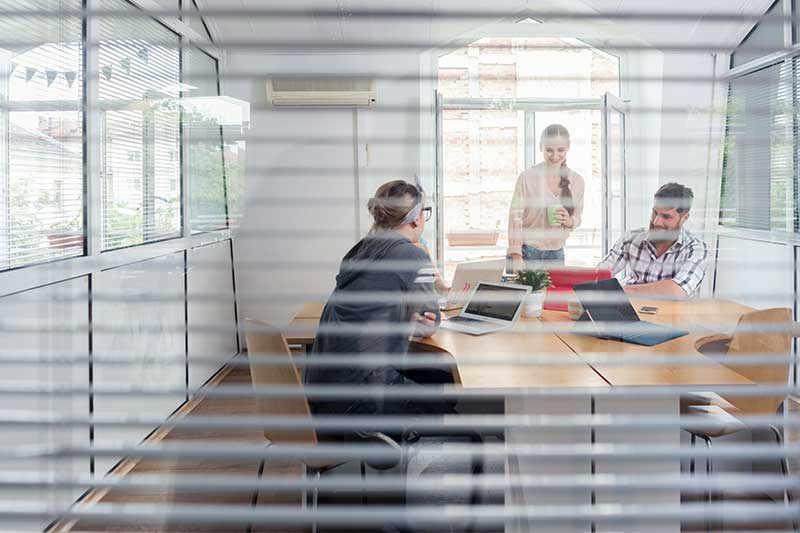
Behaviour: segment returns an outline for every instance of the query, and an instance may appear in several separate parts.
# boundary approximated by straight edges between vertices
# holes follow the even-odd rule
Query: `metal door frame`
[[[435,151],[436,157],[435,180],[436,208],[436,257],[440,267],[443,267],[444,238],[443,229],[443,142],[443,110],[520,110],[525,111],[526,168],[534,164],[533,145],[529,143],[530,127],[535,127],[535,112],[550,111],[601,110],[601,144],[602,192],[604,205],[602,211],[602,253],[606,254],[610,246],[610,188],[609,184],[610,174],[609,119],[609,109],[621,114],[622,138],[622,207],[621,219],[623,232],[627,227],[627,219],[625,207],[627,200],[626,135],[626,118],[627,104],[617,97],[609,93],[600,98],[553,99],[549,98],[511,98],[507,99],[473,98],[443,98],[440,93],[435,92],[436,111],[435,115],[436,143]]]

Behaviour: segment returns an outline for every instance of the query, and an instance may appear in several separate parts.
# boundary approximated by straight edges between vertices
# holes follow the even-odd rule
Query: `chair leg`
[[[362,505],[367,507],[368,503],[368,499],[367,492],[365,487],[366,481],[366,465],[365,461],[361,461],[360,464],[361,482],[362,480],[361,495]]]
[[[710,452],[706,460],[706,474],[707,478],[710,478],[713,472],[713,465],[711,457]],[[705,500],[708,505],[713,504],[714,499],[711,487],[706,491]],[[705,441],[708,451],[711,452],[711,438],[704,436],[700,437]],[[706,519],[706,531],[711,532],[712,530],[712,525],[710,520]],[[706,480],[710,482],[710,479]]]
[[[694,475],[695,473],[695,459],[693,454],[690,458],[690,475]],[[694,448],[696,443],[696,435],[693,433],[691,433],[691,447]]]
[[[316,513],[318,509],[318,485],[321,478],[322,469],[316,469],[314,476],[315,485],[314,483],[312,502],[312,513]],[[315,518],[312,523],[312,533],[317,533],[317,524]]]
[[[788,461],[786,456],[782,454],[780,458],[780,464],[783,476],[788,478],[789,474],[788,469]],[[783,438],[779,429],[773,425],[769,425],[769,429],[772,431],[776,438],[777,443],[779,446],[783,446]],[[786,487],[784,490],[785,503],[791,508],[792,507],[793,499],[790,488]],[[794,531],[800,530],[797,522],[793,520],[792,523],[792,527]]]
[[[263,478],[263,474],[265,467],[265,458],[262,458],[261,463],[260,461],[257,477],[259,481]],[[259,493],[259,489],[257,487],[251,497],[251,507],[255,508],[257,505]],[[246,533],[252,533],[252,524],[248,524],[246,529]]]

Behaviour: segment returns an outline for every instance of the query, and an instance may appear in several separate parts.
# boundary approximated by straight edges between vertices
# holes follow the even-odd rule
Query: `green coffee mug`
[[[553,205],[547,207],[547,213],[548,221],[551,226],[557,226],[561,224],[556,217],[556,210],[562,207],[561,205]]]

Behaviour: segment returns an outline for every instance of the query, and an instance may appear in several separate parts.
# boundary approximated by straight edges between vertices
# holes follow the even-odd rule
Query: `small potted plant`
[[[546,289],[552,285],[548,272],[544,270],[522,270],[517,273],[514,283],[531,287],[531,293],[527,295],[523,305],[522,316],[532,318],[539,317],[542,312]]]

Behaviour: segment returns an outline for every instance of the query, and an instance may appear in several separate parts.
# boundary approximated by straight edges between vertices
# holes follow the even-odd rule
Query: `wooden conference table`
[[[534,390],[540,394],[516,394],[505,396],[505,415],[517,415],[562,417],[588,415],[679,416],[679,395],[667,387],[699,387],[693,390],[713,390],[715,386],[752,386],[750,380],[696,351],[695,344],[701,337],[721,333],[732,333],[740,316],[753,309],[729,301],[715,300],[694,300],[677,302],[633,300],[634,309],[648,304],[658,307],[656,315],[642,315],[643,320],[689,329],[691,334],[652,347],[648,347],[569,333],[573,324],[566,312],[544,311],[540,319],[521,318],[517,327],[482,336],[473,336],[442,329],[430,338],[413,341],[417,348],[452,358],[454,378],[464,388],[494,390],[498,392]],[[569,446],[583,444],[631,446],[644,450],[649,446],[681,446],[681,430],[675,426],[639,428],[590,427],[577,424],[564,429],[511,428],[506,431],[506,445]],[[596,474],[676,475],[681,471],[678,458],[633,460],[536,457],[509,455],[507,466],[509,474],[567,475],[572,476]],[[523,492],[508,492],[506,501],[527,507],[534,505],[647,505],[680,507],[680,493],[676,490],[649,490],[622,492],[611,490],[582,490],[560,491],[527,489]],[[306,304],[285,330],[288,343],[308,346],[312,344],[323,304]],[[605,522],[592,524],[589,520],[560,524],[519,521],[506,527],[510,531],[523,531],[543,527],[548,531],[619,531],[620,524]],[[644,520],[622,524],[625,531],[679,532],[679,521],[654,522]],[[651,388],[652,394],[632,397],[598,394],[613,387]],[[578,394],[547,396],[547,389],[572,390]],[[669,362],[669,356],[681,357],[683,361]],[[548,358],[546,362],[535,363],[536,356]],[[494,365],[490,358],[504,359]]]
[[[454,360],[455,381],[465,388],[493,388],[627,386],[747,385],[753,382],[730,369],[700,354],[695,347],[697,341],[706,336],[719,333],[732,333],[740,316],[753,309],[733,302],[721,300],[694,300],[679,302],[632,300],[635,309],[647,304],[658,307],[656,315],[643,315],[642,320],[689,329],[691,334],[652,347],[648,347],[569,333],[571,322],[566,312],[545,310],[540,318],[520,318],[518,328],[480,336],[473,336],[442,329],[430,338],[412,341],[417,348],[445,354]],[[312,303],[304,305],[286,329],[285,334],[289,344],[309,346],[313,341],[324,304]],[[516,365],[488,365],[484,359],[490,355],[505,359],[523,354],[543,354],[564,358],[571,370],[543,365],[531,365],[522,360]],[[619,363],[625,358],[664,357],[670,354],[692,359],[696,357],[699,364],[662,363],[655,365],[627,365]],[[592,356],[620,359],[606,364],[591,361]],[[575,358],[590,360],[584,365],[575,365]],[[483,358],[482,364],[469,364]],[[459,313],[455,311],[443,314],[447,316]]]

